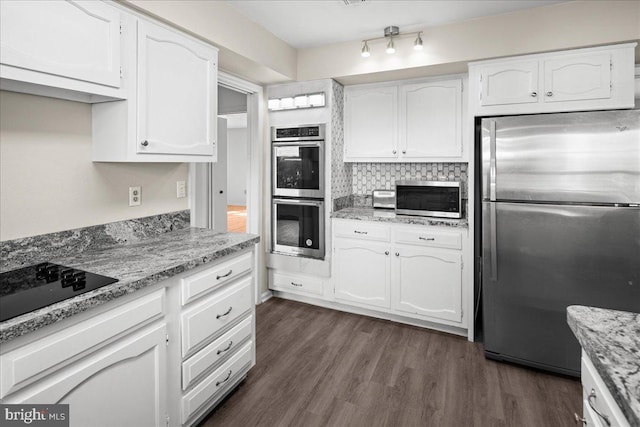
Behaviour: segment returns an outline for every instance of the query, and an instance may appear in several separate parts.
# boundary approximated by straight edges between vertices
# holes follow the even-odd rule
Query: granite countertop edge
[[[431,217],[404,215],[398,215],[392,210],[386,209],[382,210],[369,207],[349,207],[331,212],[331,218],[384,222],[400,224],[446,227],[457,228],[468,228],[468,221],[466,218],[458,219],[454,219]]]
[[[226,246],[216,248],[179,261],[175,264],[167,267],[164,266],[147,273],[142,277],[134,279],[119,279],[116,274],[112,276],[120,280],[117,282],[88,292],[5,321],[0,324],[0,344],[19,337],[113,300],[145,288],[166,279],[250,247],[260,241],[260,236],[247,234],[238,241]],[[204,238],[214,240],[228,236],[228,233],[204,236]],[[172,237],[176,232],[170,232],[162,236],[149,240],[149,241]],[[96,256],[102,254],[104,250],[94,252]],[[126,245],[119,245],[118,249],[128,246]],[[83,266],[75,265],[76,269]]]
[[[631,425],[640,425],[640,313],[635,313],[581,306],[568,306],[567,311],[567,321],[572,331],[616,402]]]

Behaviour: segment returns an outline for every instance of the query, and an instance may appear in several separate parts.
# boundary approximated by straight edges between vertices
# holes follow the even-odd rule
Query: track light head
[[[369,47],[367,41],[364,41],[361,53],[362,57],[366,57],[365,58],[370,56],[370,52]]]
[[[395,48],[393,40],[391,37],[387,45],[386,52],[388,54],[394,54],[395,52]]]
[[[423,41],[421,37],[421,33],[418,33],[417,37],[414,43],[414,50],[419,51],[423,50]]]

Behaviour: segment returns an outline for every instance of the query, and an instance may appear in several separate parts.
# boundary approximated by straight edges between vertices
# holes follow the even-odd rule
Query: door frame
[[[264,91],[263,87],[230,74],[219,69],[218,78],[218,85],[247,95],[247,161],[249,165],[246,184],[247,192],[247,233],[263,236],[263,196],[265,189],[265,183],[269,180],[264,178],[263,165],[264,152],[263,148],[265,116],[264,99]],[[209,184],[211,177],[211,163],[189,163],[189,205],[191,213],[191,226],[212,228],[212,211],[213,189]],[[262,302],[261,290],[265,277],[264,272],[265,261],[264,238],[257,245],[254,263],[256,296],[255,294],[256,305]]]

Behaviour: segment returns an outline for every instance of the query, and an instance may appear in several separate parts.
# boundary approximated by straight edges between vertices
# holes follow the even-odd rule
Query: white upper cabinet
[[[407,85],[400,86],[400,149],[399,158],[408,161],[428,161],[435,157],[460,157],[462,153],[461,119],[462,111],[462,84],[460,79]]]
[[[385,87],[345,87],[345,142],[345,161],[392,161],[397,157],[398,89],[395,85]]]
[[[213,48],[194,41],[184,36],[149,22],[138,21],[138,138],[137,153],[204,155],[213,156],[216,136],[217,86],[217,51]]]
[[[422,162],[462,160],[462,118],[463,112],[462,81],[459,77],[447,80],[437,79],[345,87],[345,162]]]
[[[610,52],[599,54],[573,55],[571,56],[544,60],[542,64],[544,75],[544,102],[555,102],[596,99],[609,99],[611,95],[611,71],[612,61]]]
[[[469,105],[474,116],[487,116],[505,114],[519,114],[627,108],[634,108],[634,51],[636,43],[525,56],[513,58],[478,62],[469,65],[470,92]]]
[[[2,89],[52,96],[57,96],[53,88],[58,90],[59,97],[88,102],[93,102],[125,97],[121,87],[121,11],[105,3],[94,1],[1,1],[0,6],[0,75],[2,79]]]
[[[482,97],[481,102],[482,106],[527,103],[538,103],[538,61],[515,61],[513,62],[495,65],[489,65],[480,69],[480,79],[482,87]]]
[[[218,49],[169,27],[141,18],[130,18],[132,22],[125,25],[122,35],[126,42],[136,47],[125,56],[127,68],[132,71],[125,75],[125,81],[129,83],[130,96],[127,100],[94,104],[92,108],[92,136],[93,160],[105,162],[215,162],[217,158],[217,65]]]

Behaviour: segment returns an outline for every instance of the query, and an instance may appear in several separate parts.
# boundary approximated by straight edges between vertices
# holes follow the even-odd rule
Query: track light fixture
[[[393,54],[396,52],[394,38],[404,37],[413,35],[417,36],[414,42],[414,50],[419,51],[423,49],[423,41],[421,37],[422,31],[400,34],[399,27],[397,26],[389,26],[384,29],[384,36],[370,39],[362,40],[363,46],[362,44],[361,55],[366,58],[370,56],[370,50],[367,42],[383,40],[388,40],[386,51],[389,54]]]

